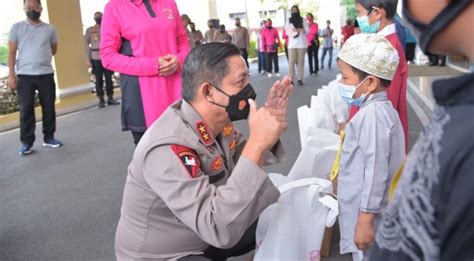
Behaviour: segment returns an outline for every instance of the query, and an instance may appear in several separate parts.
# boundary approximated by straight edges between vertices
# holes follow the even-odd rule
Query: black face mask
[[[435,36],[446,28],[451,22],[455,20],[460,13],[470,4],[472,3],[472,0],[464,0],[450,1],[450,4],[444,9],[433,19],[429,25],[421,23],[413,17],[410,13],[408,9],[408,5],[407,0],[404,0],[402,14],[403,12],[403,19],[407,22],[406,25],[413,34],[417,40],[422,50],[425,54],[430,54],[429,47]]]
[[[40,16],[41,16],[41,12],[39,12],[35,10],[31,10],[26,12],[26,15],[30,20],[35,21],[39,20]]]
[[[251,99],[255,100],[256,94],[253,88],[249,82],[242,90],[236,94],[231,96],[227,94],[219,88],[212,84],[217,90],[228,97],[229,97],[229,103],[227,107],[213,102],[210,102],[218,106],[225,108],[230,120],[232,121],[236,121],[240,120],[247,119],[249,114],[250,106],[247,99]]]
[[[95,20],[95,21],[99,26],[101,24],[102,18],[103,17],[97,17],[93,19]]]

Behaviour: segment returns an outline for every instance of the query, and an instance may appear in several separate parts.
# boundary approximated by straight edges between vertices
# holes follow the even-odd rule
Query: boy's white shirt
[[[395,23],[391,23],[393,24],[388,25],[379,32],[377,34],[384,36],[386,36],[396,33],[396,27]]]
[[[377,226],[380,212],[387,204],[389,183],[405,157],[404,135],[403,130],[398,114],[387,97],[386,92],[379,92],[368,97],[357,114],[348,123],[345,130],[345,138],[342,149],[338,179],[339,222],[341,230],[340,253],[356,252],[357,248],[354,242],[354,234],[359,212],[375,213],[374,228]]]

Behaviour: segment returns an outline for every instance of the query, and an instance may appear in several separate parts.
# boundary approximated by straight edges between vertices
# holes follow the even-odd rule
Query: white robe
[[[345,130],[345,137],[342,149],[338,181],[339,221],[341,235],[340,248],[342,253],[356,252],[357,248],[354,242],[354,236],[359,212],[371,213],[375,214],[374,228],[376,229],[380,211],[387,206],[390,182],[396,171],[403,161],[405,157],[404,132],[397,112],[387,98],[386,92],[380,92],[370,95],[361,107],[359,112],[348,123]]]

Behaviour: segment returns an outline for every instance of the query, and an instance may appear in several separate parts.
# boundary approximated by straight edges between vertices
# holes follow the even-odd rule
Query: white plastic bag
[[[265,210],[260,217],[256,233],[257,248],[254,260],[258,261],[265,260],[306,260],[315,261],[320,260],[320,250],[324,234],[325,228],[333,225],[336,219],[338,212],[337,201],[332,197],[326,194],[331,192],[331,182],[327,180],[316,178],[307,178],[292,181],[279,186],[279,189],[282,194],[278,203],[274,204]],[[278,183],[284,182],[284,178],[276,178],[280,180],[273,182]],[[276,175],[270,176],[274,180]]]

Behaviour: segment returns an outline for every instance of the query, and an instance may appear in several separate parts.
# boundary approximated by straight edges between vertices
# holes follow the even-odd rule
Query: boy
[[[393,106],[398,113],[402,124],[405,136],[405,149],[408,149],[408,132],[407,109],[407,102],[406,98],[407,88],[408,68],[404,53],[403,45],[402,45],[394,22],[397,8],[398,0],[356,0],[356,9],[359,15],[356,20],[363,34],[364,33],[376,33],[385,37],[397,51],[400,59],[398,67],[390,86],[387,90],[388,99],[392,102]],[[351,108],[350,119],[357,113],[358,109],[355,105]]]
[[[368,257],[368,248],[372,245],[376,228],[381,210],[386,207],[388,195],[388,184],[405,157],[404,135],[403,130],[398,114],[388,99],[386,90],[394,76],[398,66],[399,58],[397,51],[384,37],[376,34],[357,34],[348,39],[339,53],[337,63],[342,75],[339,85],[341,96],[350,104],[360,108],[359,112],[347,123],[345,130],[345,136],[342,146],[338,178],[339,222],[341,234],[340,248],[342,253],[352,253],[354,260],[361,260],[361,256]],[[361,250],[365,250],[362,256]]]

